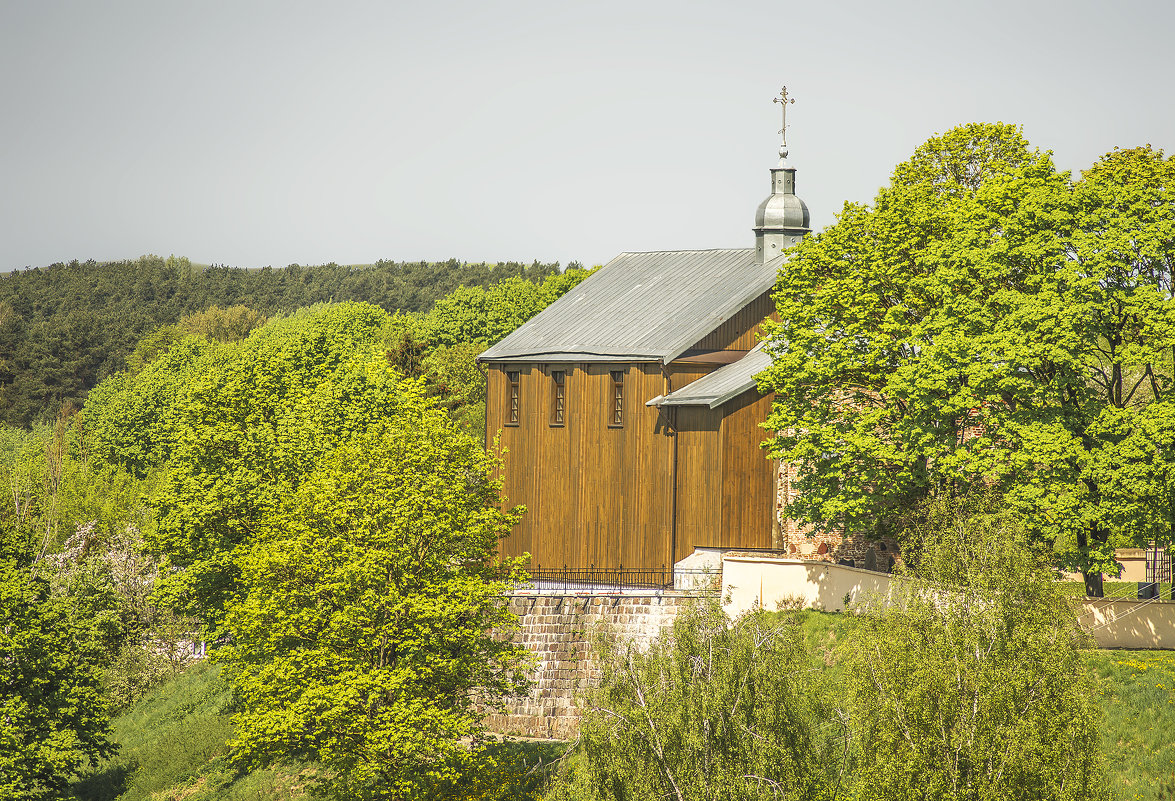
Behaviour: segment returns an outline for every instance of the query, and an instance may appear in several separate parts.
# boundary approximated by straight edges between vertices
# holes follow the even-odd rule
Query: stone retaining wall
[[[581,713],[576,703],[576,695],[598,677],[598,669],[592,660],[591,639],[601,626],[607,626],[621,638],[644,648],[672,623],[689,596],[684,593],[641,595],[629,594],[605,595],[531,594],[511,596],[510,608],[520,619],[520,629],[515,639],[534,653],[537,661],[532,674],[532,688],[527,696],[508,700],[504,713],[490,715],[485,721],[491,731],[507,735],[556,739],[572,739],[577,735]]]

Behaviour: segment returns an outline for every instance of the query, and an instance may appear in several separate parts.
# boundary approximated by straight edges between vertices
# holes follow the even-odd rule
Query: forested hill
[[[364,266],[321,265],[251,270],[221,266],[198,268],[186,258],[147,256],[130,262],[75,262],[19,271],[0,276],[0,422],[18,427],[53,418],[64,402],[80,406],[88,390],[103,378],[123,368],[137,343],[150,331],[211,307],[244,306],[267,317],[325,301],[366,301],[389,311],[423,312],[458,286],[486,287],[512,277],[538,281],[559,271],[559,264],[524,263],[470,264],[452,260],[443,263],[382,261]]]

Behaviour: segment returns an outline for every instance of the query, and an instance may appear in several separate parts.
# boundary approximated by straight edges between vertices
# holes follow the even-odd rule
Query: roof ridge
[[[622,251],[618,256],[631,255],[646,255],[661,254],[684,253],[700,253],[723,252],[752,252],[755,248],[744,247],[742,248],[705,248],[683,249],[656,250],[642,251]]]

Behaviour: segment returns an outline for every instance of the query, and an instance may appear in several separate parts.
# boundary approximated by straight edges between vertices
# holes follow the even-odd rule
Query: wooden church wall
[[[768,317],[777,318],[771,290],[760,295],[739,312],[693,346],[691,350],[748,350],[757,345],[761,322]]]
[[[666,380],[656,364],[580,364],[509,366],[519,371],[520,417],[518,426],[506,425],[511,384],[502,365],[491,365],[487,375],[487,447],[493,448],[493,436],[500,431],[499,444],[503,451],[503,492],[509,505],[527,505],[528,511],[499,549],[506,556],[531,553],[531,565],[546,567],[618,566],[659,568],[670,564],[669,507],[672,440],[655,407],[645,407],[644,401],[665,392]],[[552,369],[566,370],[564,426],[551,426]],[[611,370],[625,371],[623,426],[612,427],[613,389]]]
[[[761,425],[770,413],[773,395],[760,396],[753,388],[725,404],[721,435],[723,482],[721,495],[722,513],[722,547],[771,548],[772,517],[775,507],[776,480],[773,462],[759,445],[770,435]]]
[[[757,391],[749,390],[716,410],[703,407],[682,407],[678,409],[678,455],[676,560],[686,557],[697,547],[766,548],[771,546],[771,516],[774,504],[775,481],[772,463],[758,446],[768,435],[760,426],[770,411],[771,396],[760,397]]]
[[[719,545],[722,526],[722,493],[724,468],[720,434],[723,410],[704,407],[679,407],[676,411],[678,431],[677,534],[676,543],[677,559],[681,559],[693,552],[694,547]]]

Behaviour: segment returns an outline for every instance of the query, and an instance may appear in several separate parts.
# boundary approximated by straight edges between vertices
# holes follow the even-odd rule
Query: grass
[[[1087,651],[1086,663],[1097,678],[1103,715],[1103,745],[1111,797],[1125,801],[1140,801],[1175,798],[1175,657],[1175,653],[1163,651],[1107,651]]]
[[[1104,598],[1118,598],[1137,599],[1138,582],[1108,580],[1103,583]],[[1084,583],[1080,581],[1063,581],[1057,583],[1062,594],[1068,597],[1085,598],[1085,590]],[[1159,588],[1159,600],[1171,600],[1172,583],[1160,583]]]
[[[315,770],[309,766],[264,770],[242,775],[228,765],[226,741],[232,736],[230,692],[220,679],[218,668],[201,662],[146,696],[112,721],[114,740],[121,746],[117,756],[91,767],[75,784],[75,794],[85,801],[271,801],[307,798],[305,786]]]

